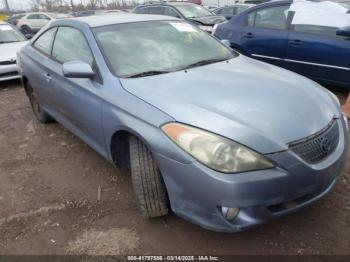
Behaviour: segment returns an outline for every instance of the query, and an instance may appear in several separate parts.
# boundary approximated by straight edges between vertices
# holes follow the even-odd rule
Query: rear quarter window
[[[50,55],[51,53],[52,46],[53,40],[57,29],[56,27],[50,29],[45,32],[34,42],[33,46],[40,51],[47,55]]]

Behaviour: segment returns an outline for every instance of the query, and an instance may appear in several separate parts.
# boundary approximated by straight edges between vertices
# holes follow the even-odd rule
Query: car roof
[[[280,4],[289,4],[293,3],[293,0],[274,0],[267,2],[256,5],[255,7],[270,6],[272,6]]]
[[[106,15],[96,16],[96,15],[84,17],[65,19],[67,21],[71,20],[78,21],[88,24],[88,26],[92,28],[95,27],[111,25],[115,24],[119,24],[137,22],[156,21],[173,20],[175,21],[180,19],[172,17],[167,16],[157,15],[149,15],[126,13],[119,13],[117,14]]]

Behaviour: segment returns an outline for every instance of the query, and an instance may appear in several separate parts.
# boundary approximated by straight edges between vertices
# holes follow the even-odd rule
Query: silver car
[[[0,21],[0,81],[10,80],[20,78],[18,71],[16,60],[17,53],[27,42],[26,38],[14,27],[7,23]]]
[[[328,91],[313,81],[291,72],[250,58],[235,52],[202,30],[180,19],[157,15],[122,14],[114,16],[93,16],[76,19],[58,20],[51,23],[35,36],[31,43],[20,51],[19,60],[24,86],[35,115],[40,122],[45,123],[56,120],[117,166],[130,168],[136,204],[142,215],[149,218],[166,215],[170,209],[178,215],[203,227],[216,231],[235,232],[257,225],[296,211],[316,201],[331,191],[343,169],[348,144],[347,125],[336,98]]]

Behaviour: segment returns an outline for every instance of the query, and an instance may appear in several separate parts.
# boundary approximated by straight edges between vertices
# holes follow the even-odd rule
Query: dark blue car
[[[214,34],[217,38],[222,39],[229,40],[232,48],[236,49],[244,54],[285,68],[326,84],[333,84],[345,87],[350,87],[350,26],[340,28],[329,26],[323,26],[312,24],[295,24],[292,22],[295,16],[295,12],[289,10],[293,1],[276,1],[259,5],[248,10],[238,15],[227,22],[218,25],[214,30]]]

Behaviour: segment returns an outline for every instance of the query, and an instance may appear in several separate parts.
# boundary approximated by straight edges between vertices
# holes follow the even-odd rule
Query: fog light
[[[226,207],[222,206],[221,209],[221,211],[226,220],[231,221],[235,219],[239,212],[239,208]]]

